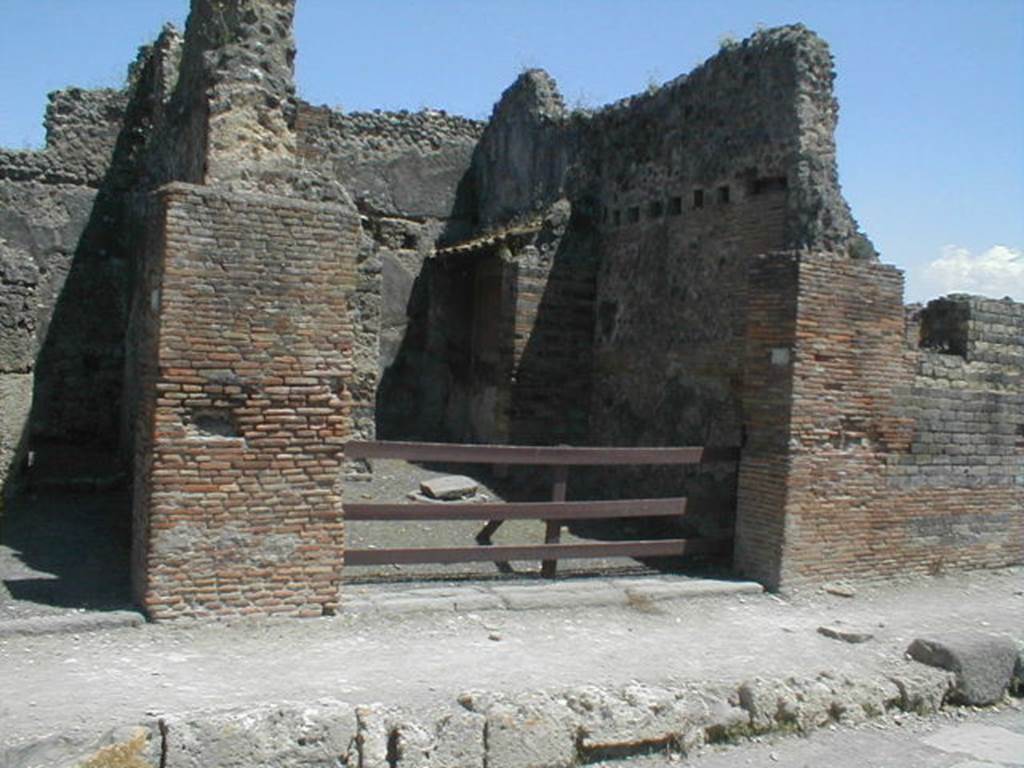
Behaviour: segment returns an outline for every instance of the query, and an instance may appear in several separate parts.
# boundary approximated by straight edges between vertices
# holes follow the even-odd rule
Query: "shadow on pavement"
[[[86,494],[61,491],[42,491],[24,494],[8,501],[0,525],[0,545],[7,549],[0,572],[0,578],[13,599],[51,606],[95,610],[111,610],[131,608],[129,569],[130,533],[127,490],[119,489]]]

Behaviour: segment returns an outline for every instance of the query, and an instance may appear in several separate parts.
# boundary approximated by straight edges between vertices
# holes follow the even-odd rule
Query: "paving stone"
[[[449,475],[421,481],[420,490],[429,497],[442,500],[455,500],[470,497],[476,494],[480,484],[470,477],[458,475]]]

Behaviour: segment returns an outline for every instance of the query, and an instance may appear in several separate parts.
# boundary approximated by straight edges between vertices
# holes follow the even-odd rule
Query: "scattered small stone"
[[[853,644],[863,643],[869,640],[873,639],[874,635],[870,632],[859,630],[848,629],[843,627],[822,625],[817,629],[818,633],[824,636]]]
[[[488,639],[494,641],[500,641],[503,639],[501,634],[497,632],[492,632],[488,634]]]
[[[830,583],[823,585],[822,589],[826,592],[830,594],[842,597],[851,598],[856,595],[856,591],[852,586],[841,583]]]

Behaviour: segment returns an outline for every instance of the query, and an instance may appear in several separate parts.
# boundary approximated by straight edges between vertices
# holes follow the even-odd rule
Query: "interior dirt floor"
[[[318,619],[247,620],[205,623],[177,622],[101,631],[0,639],[0,676],[5,694],[0,701],[0,747],[53,734],[88,735],[155,717],[203,710],[330,699],[359,704],[382,702],[417,710],[452,701],[467,689],[512,693],[587,685],[733,683],[755,676],[779,678],[821,673],[871,675],[903,662],[905,648],[917,636],[967,629],[1020,636],[1024,611],[1024,568],[858,586],[854,597],[842,597],[817,589],[785,596],[770,593],[580,606],[570,597],[561,608],[366,614],[359,612]],[[816,631],[822,624],[840,624],[873,632],[873,640],[855,645],[824,637]]]
[[[410,493],[419,490],[420,482],[426,479],[451,474],[470,476],[480,484],[478,496],[470,501],[550,501],[550,481],[544,469],[533,469],[525,478],[521,474],[512,479],[497,478],[488,466],[466,465],[426,466],[394,459],[374,459],[372,476],[369,480],[346,483],[345,498],[347,502],[411,503]],[[478,546],[475,537],[487,521],[351,521],[346,523],[346,543],[348,548],[357,548]],[[476,562],[443,565],[427,564],[345,567],[345,580],[351,583],[417,581],[450,581],[464,578],[506,580],[529,580],[539,578],[540,564],[536,561],[513,561],[508,563]],[[627,558],[579,558],[559,561],[558,571],[562,576],[633,575],[684,570],[705,572],[716,569],[712,561],[671,562],[664,559],[643,562]],[[669,529],[657,526],[659,521],[626,520],[594,524],[573,523],[562,528],[561,541],[566,543],[627,538],[656,538],[669,535]],[[534,545],[544,543],[545,524],[539,520],[515,520],[504,522],[491,539],[495,545],[515,544]],[[447,505],[465,502],[442,502]]]

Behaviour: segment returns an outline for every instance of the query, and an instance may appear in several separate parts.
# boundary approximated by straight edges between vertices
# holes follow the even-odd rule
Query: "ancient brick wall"
[[[737,568],[775,587],[841,576],[880,576],[1006,565],[1024,560],[1024,400],[1021,393],[1021,306],[1010,302],[956,296],[958,320],[942,332],[949,338],[963,339],[981,360],[905,347],[901,273],[891,267],[825,253],[773,254],[756,260],[750,280],[759,290],[749,309],[745,404],[749,437],[740,474],[736,554]],[[944,311],[945,299],[924,312],[922,330]],[[935,343],[935,333],[921,332],[924,342]]]
[[[561,201],[528,226],[440,252],[431,276],[432,326],[441,326],[427,341],[428,351],[443,359],[444,369],[435,375],[446,384],[441,391],[443,424],[438,425],[438,433],[453,441],[525,444],[587,443],[593,327],[593,305],[596,265],[593,228],[572,218],[569,203]],[[424,401],[430,393],[420,393]]]
[[[354,259],[358,243],[358,220],[348,210],[334,206],[178,184],[161,189],[154,238],[134,313],[141,343],[139,380],[146,384],[138,412],[141,441],[135,470],[136,598],[157,619],[186,615],[265,613],[317,615],[336,609],[343,548],[340,473],[344,441],[352,430],[346,384],[351,374],[352,331],[345,308],[355,285]]]

